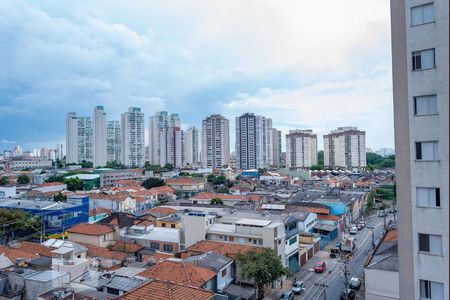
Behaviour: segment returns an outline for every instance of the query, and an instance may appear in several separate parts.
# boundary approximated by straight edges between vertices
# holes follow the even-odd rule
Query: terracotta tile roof
[[[98,236],[113,232],[115,232],[113,228],[109,226],[98,224],[80,223],[68,229],[67,232],[72,233],[89,235]]]
[[[196,195],[191,198],[193,200],[207,200],[215,198],[219,198],[222,200],[229,200],[246,201],[247,199],[247,197],[239,195],[233,195],[216,193],[208,192],[203,192]]]
[[[163,194],[167,193],[172,194],[176,191],[171,187],[169,186],[163,186],[159,187],[155,187],[149,190],[153,190],[155,191],[159,194]]]
[[[124,252],[129,253],[135,253],[144,247],[135,243],[130,243],[119,241],[118,240],[111,248],[111,250],[116,251]]]
[[[208,269],[191,264],[187,263],[166,260],[162,262],[138,274],[138,275],[149,278],[162,280],[174,282],[180,284],[193,286],[197,287],[201,287],[208,281],[213,278],[216,274],[212,271]]]
[[[133,221],[134,225],[145,226],[154,225],[154,224],[151,220],[145,219],[136,219]]]
[[[155,263],[156,264],[160,263],[165,260],[169,258],[173,258],[175,254],[171,254],[159,252],[155,252],[154,254],[148,255],[142,255],[143,259],[143,261],[151,261]]]
[[[214,298],[214,293],[210,291],[190,286],[183,285],[166,281],[154,280],[140,286],[125,294],[115,299],[128,300],[133,300],[137,299],[144,300],[210,300]]]
[[[341,220],[341,218],[337,216],[331,215],[329,215],[317,214],[317,219],[322,220],[330,220],[337,221]]]
[[[260,248],[248,245],[244,245],[229,243],[220,242],[207,240],[203,240],[196,243],[197,244],[191,245],[188,249],[188,251],[195,254],[198,254],[207,252],[212,251],[218,254],[229,257],[229,258],[233,259],[237,253],[244,253],[253,249],[259,252]]]
[[[88,195],[90,199],[98,199],[116,201],[123,201],[127,199],[129,197],[131,197],[128,193],[124,192],[126,193],[108,194],[97,194],[93,193],[89,194]]]
[[[141,184],[140,182],[133,180],[118,180],[113,182],[114,185],[121,185],[128,186],[126,185],[133,186],[140,186]]]
[[[19,249],[2,246],[0,244],[0,255],[5,255],[13,264],[15,263],[17,258],[22,258],[28,261],[29,260],[40,257],[38,256],[40,255],[30,253]]]
[[[113,251],[109,249],[100,247],[93,245],[85,243],[78,243],[84,246],[88,249],[87,254],[88,257],[98,257],[102,258],[113,259],[119,261],[123,261],[129,255],[123,252]]]
[[[388,231],[387,232],[383,240],[383,242],[388,241],[397,241],[398,239],[398,233],[397,229],[393,229]]]
[[[54,250],[57,248],[51,247],[47,247],[40,244],[26,241],[21,241],[19,245],[16,246],[16,248],[32,254],[37,254],[41,256],[52,257],[52,252],[50,252]]]
[[[171,185],[197,185],[204,182],[205,181],[201,180],[194,179],[190,177],[180,177],[176,178],[166,179],[166,184],[170,186]]]
[[[147,213],[158,213],[169,214],[173,214],[177,212],[178,211],[174,209],[169,207],[165,207],[157,206],[158,207],[154,207],[151,209],[147,210]]]
[[[107,214],[107,215],[112,213],[112,210],[101,207],[97,207],[96,209],[90,209],[89,212],[89,216],[93,216],[97,214],[98,215],[103,213]]]
[[[46,182],[48,183],[44,183],[37,186],[40,187],[56,186],[65,186],[66,184],[59,182]]]

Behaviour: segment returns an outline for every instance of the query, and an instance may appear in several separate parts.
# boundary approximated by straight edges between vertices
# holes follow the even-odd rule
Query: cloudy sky
[[[67,112],[75,111],[80,115],[92,115],[94,105],[104,105],[109,119],[117,119],[130,106],[140,106],[147,117],[160,110],[179,113],[184,126],[200,126],[202,118],[213,113],[220,113],[231,119],[232,145],[234,145],[234,117],[247,111],[272,117],[274,126],[286,133],[290,129],[312,128],[319,136],[339,126],[356,126],[367,132],[367,146],[375,150],[381,147],[394,147],[391,85],[389,0],[313,0],[247,0],[205,1],[197,0],[146,1],[130,0],[78,1],[1,0],[0,7],[0,150],[12,148],[17,143],[28,149],[45,145],[52,147],[58,142],[65,142],[65,120]]]

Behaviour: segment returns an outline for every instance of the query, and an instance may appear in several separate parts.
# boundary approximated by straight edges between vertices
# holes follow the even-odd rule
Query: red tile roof
[[[89,210],[89,216],[91,216],[98,215],[103,213],[107,214],[111,214],[112,212],[112,210],[101,207],[96,207],[98,208],[93,208]]]
[[[111,250],[116,251],[124,252],[129,253],[135,253],[143,248],[142,246],[135,243],[130,243],[119,241],[118,240],[111,248]]]
[[[322,220],[330,220],[337,221],[341,220],[341,217],[340,217],[333,215],[329,215],[317,214],[317,219]]]
[[[176,178],[166,179],[166,184],[170,186],[171,185],[197,185],[204,182],[205,181],[201,180],[194,179],[190,177],[180,177]]]
[[[62,186],[66,185],[66,184],[59,182],[46,182],[48,183],[44,183],[37,186],[40,187],[55,186]]]
[[[158,207],[154,207],[151,209],[147,210],[147,213],[156,213],[169,214],[173,214],[177,212],[177,210],[173,209],[173,208],[157,206]]]
[[[52,252],[50,252],[54,250],[57,248],[51,247],[47,247],[40,244],[26,241],[21,241],[16,247],[16,248],[32,254],[36,254],[41,256],[52,257]]]
[[[176,191],[171,187],[169,186],[159,186],[161,187],[156,187],[149,189],[155,191],[159,194],[163,194],[167,193],[172,194]]]
[[[244,253],[253,249],[259,252],[260,248],[248,245],[244,245],[229,243],[220,242],[207,240],[202,240],[190,246],[187,250],[191,253],[193,252],[194,255],[207,252],[212,251],[218,254],[229,257],[229,258],[233,259],[237,253]]]
[[[388,231],[387,232],[384,238],[383,239],[384,243],[386,241],[397,241],[398,239],[398,233],[397,229],[393,229]]]
[[[133,300],[137,299],[144,300],[210,300],[214,298],[214,293],[210,291],[190,286],[183,285],[166,281],[154,280],[140,286],[125,294],[115,299],[128,300]]]
[[[222,200],[229,200],[246,201],[247,199],[247,197],[239,195],[233,195],[217,193],[207,192],[203,192],[196,195],[191,198],[193,200],[207,200],[215,198],[218,198]]]
[[[155,252],[154,254],[150,255],[143,255],[143,261],[151,261],[155,263],[156,264],[160,263],[165,260],[169,258],[173,258],[175,254],[171,254],[159,252]]]
[[[97,257],[109,259],[113,259],[119,261],[123,261],[128,256],[126,253],[115,251],[109,250],[111,249],[104,248],[89,244],[85,243],[78,243],[84,246],[88,249],[87,254],[88,257]]]
[[[70,233],[89,235],[98,236],[113,232],[114,232],[114,228],[104,225],[98,224],[80,223],[68,229],[67,232]]]
[[[138,275],[149,278],[162,280],[174,282],[179,284],[188,285],[196,287],[201,287],[208,281],[213,278],[216,274],[211,270],[188,263],[165,260],[162,262],[138,274]]]
[[[13,264],[15,263],[17,258],[22,258],[26,260],[30,260],[39,257],[39,255],[30,253],[19,249],[7,247],[0,245],[0,256],[5,255]]]

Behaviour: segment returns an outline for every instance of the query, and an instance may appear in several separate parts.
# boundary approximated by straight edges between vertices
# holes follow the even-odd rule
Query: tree
[[[265,168],[258,168],[258,172],[259,174],[263,174],[266,173],[267,169]]]
[[[83,181],[78,178],[71,178],[69,179],[65,179],[64,182],[67,186],[67,190],[72,191],[82,190],[84,189],[84,185]]]
[[[6,176],[2,176],[0,179],[0,187],[1,185],[5,185],[9,184],[9,178]]]
[[[171,171],[175,168],[174,167],[172,164],[168,163],[166,163],[163,168],[163,169],[167,171]]]
[[[310,170],[323,170],[324,168],[324,166],[323,165],[315,164],[317,165],[312,165],[310,168]]]
[[[53,200],[56,202],[66,202],[67,198],[68,197],[61,192],[59,192],[53,195]]]
[[[225,186],[222,186],[217,189],[217,193],[230,194],[230,190]]]
[[[93,163],[92,162],[84,161],[84,159],[81,163],[82,168],[91,168],[93,167]]]
[[[19,175],[17,179],[17,183],[20,184],[28,184],[30,182],[30,178],[27,175],[23,174],[21,175]]]
[[[106,166],[107,168],[118,169],[127,169],[127,167],[125,165],[121,164],[120,163],[116,161],[111,161],[113,162],[107,162]]]
[[[241,276],[246,280],[254,279],[257,289],[257,299],[264,299],[264,288],[266,284],[272,283],[272,282],[290,274],[289,270],[283,266],[280,258],[276,254],[274,250],[270,248],[263,248],[262,251],[257,251],[253,249],[243,254],[239,252],[236,256],[236,260],[241,269]]]
[[[316,164],[320,165],[324,165],[324,151],[322,150],[320,151],[318,151],[318,163]]]
[[[144,181],[143,181],[141,185],[147,189],[150,189],[154,187],[164,186],[165,184],[164,180],[157,178],[153,177],[149,177],[151,178],[148,178]]]
[[[62,175],[52,175],[50,176],[44,181],[48,183],[49,182],[64,182],[64,176]]]
[[[225,183],[226,181],[226,180],[225,176],[221,176],[223,175],[214,177],[214,179],[212,181],[213,184],[216,185],[221,185]]]
[[[225,204],[222,202],[224,201],[219,198],[212,198],[210,202],[211,205],[221,205]]]
[[[12,236],[17,237],[27,236],[33,233],[37,233],[40,228],[40,220],[38,216],[31,216],[30,214],[20,210],[0,209],[0,224],[4,225],[6,226],[0,226],[0,240],[3,240],[3,244],[7,244]]]

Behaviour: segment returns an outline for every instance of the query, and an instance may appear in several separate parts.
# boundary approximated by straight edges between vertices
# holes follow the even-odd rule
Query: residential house
[[[81,244],[87,248],[87,257],[89,261],[89,266],[94,269],[105,270],[110,270],[122,266],[124,262],[128,255],[127,253],[116,251],[111,250],[107,248],[100,247],[85,243]]]
[[[132,213],[136,213],[136,199],[127,192],[122,192],[114,194],[94,193],[89,194],[90,200],[90,207],[99,207],[110,210],[113,212]]]
[[[182,197],[187,198],[191,197],[205,190],[205,182],[204,180],[200,180],[189,177],[180,177],[176,178],[167,179],[166,184],[171,187],[175,190],[179,192],[180,192]]]
[[[218,193],[202,192],[190,198],[189,202],[193,204],[207,204],[205,205],[211,204],[212,199],[221,199],[224,205],[229,206],[240,205],[247,202],[257,205],[259,204],[260,196],[258,195],[234,195]]]
[[[114,227],[96,223],[94,224],[82,223],[68,229],[66,232],[68,233],[68,239],[71,241],[81,243],[86,243],[97,246],[105,248],[115,243],[114,234]]]

